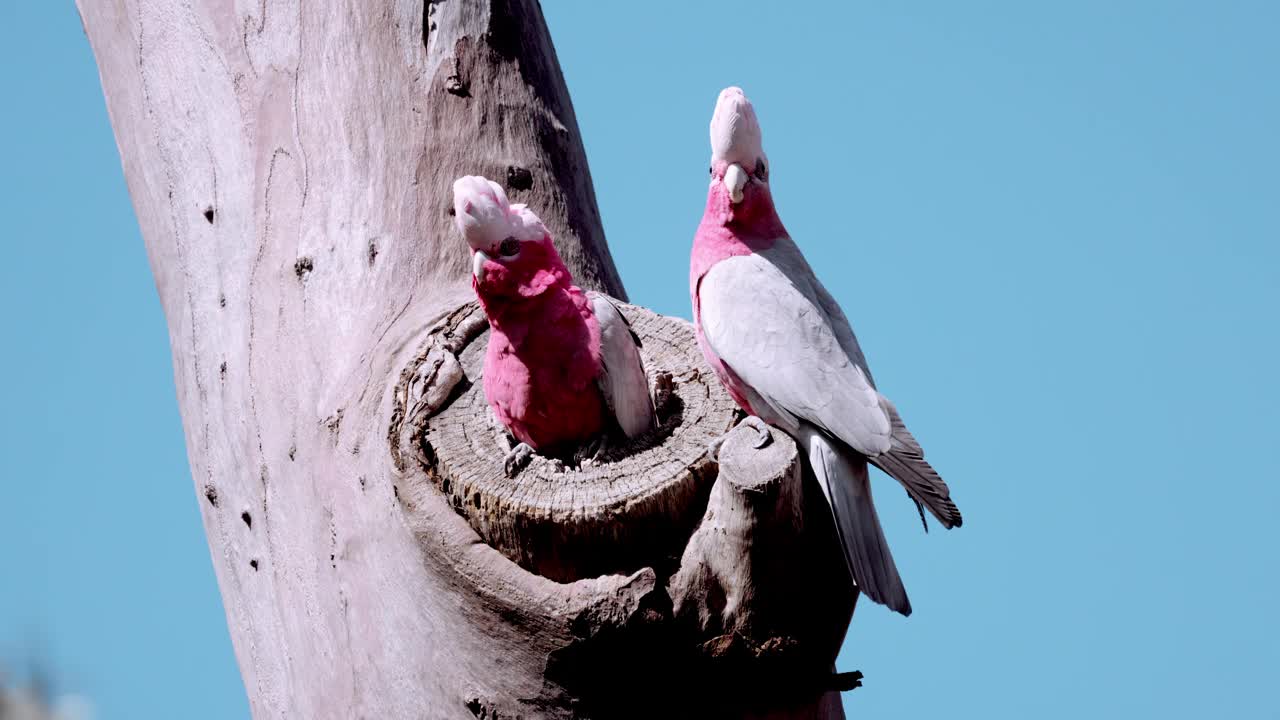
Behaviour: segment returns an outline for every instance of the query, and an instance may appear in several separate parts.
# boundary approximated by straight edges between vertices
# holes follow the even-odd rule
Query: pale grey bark
[[[591,517],[547,510],[542,526],[589,525],[605,566],[561,558],[550,571],[520,553],[536,523],[507,520],[511,541],[482,542],[486,524],[453,507],[466,497],[442,486],[441,456],[427,457],[433,417],[476,388],[467,351],[484,327],[457,309],[469,298],[466,246],[452,234],[449,186],[458,174],[480,174],[503,180],[514,200],[537,207],[580,285],[624,297],[604,240],[576,122],[540,11],[534,0],[318,3],[210,0],[78,0],[95,54],[122,161],[168,324],[189,457],[231,634],[254,716],[324,718],[611,716],[664,707],[839,717],[838,696],[822,691],[853,600],[846,591],[813,647],[778,664],[766,646],[791,625],[768,609],[751,624],[672,609],[708,606],[707,587],[760,581],[750,572],[714,563],[706,578],[680,564],[697,561],[697,532],[716,478],[715,463],[692,444],[724,431],[733,419],[719,385],[705,380],[686,325],[648,315],[647,336],[683,335],[662,352],[672,366],[677,403],[707,411],[655,441],[654,464],[619,459],[615,480],[631,484]],[[761,667],[804,668],[763,695],[753,692]],[[785,493],[799,493],[799,479],[767,465],[745,460],[744,477],[788,477]],[[673,520],[655,525],[652,547],[639,529],[643,514]],[[533,467],[520,480],[558,486],[545,467]],[[761,530],[785,542],[803,526],[778,524],[788,530]],[[672,696],[677,688],[701,693],[690,701]]]

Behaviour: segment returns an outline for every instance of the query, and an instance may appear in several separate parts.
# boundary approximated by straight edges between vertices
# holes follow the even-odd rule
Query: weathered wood
[[[462,398],[483,322],[454,310],[470,299],[466,248],[451,229],[449,182],[462,173],[503,178],[513,199],[536,206],[579,285],[625,297],[606,247],[572,108],[535,0],[342,2],[77,0],[99,67],[124,170],[169,327],[177,391],[192,471],[232,639],[255,717],[607,717],[652,710],[724,708],[740,682],[704,645],[712,628],[677,623],[666,581],[677,563],[633,557],[607,576],[566,568],[567,584],[524,570],[485,542],[444,492],[432,491],[418,443],[404,444],[406,429]],[[653,453],[672,456],[643,477],[627,475],[638,495],[616,500],[643,509],[643,488],[670,493],[670,516],[696,521],[706,490],[686,479],[713,466],[666,443],[723,431],[725,417],[709,399],[705,416],[683,420]],[[676,375],[676,400],[692,408],[692,376]],[[686,333],[672,343],[672,356],[699,363]],[[689,702],[661,693],[661,687],[701,693]],[[636,543],[634,529],[618,528],[626,546]]]
[[[701,358],[689,351],[695,344],[692,327],[685,321],[661,317],[641,308],[619,304],[641,343],[641,355],[653,386],[661,375],[666,391],[658,409],[658,428],[633,442],[617,443],[575,467],[539,455],[513,479],[506,476],[501,462],[508,447],[504,431],[494,423],[481,386],[486,333],[468,333],[431,343],[402,391],[409,403],[410,423],[398,432],[423,457],[429,481],[401,486],[401,497],[411,501],[425,493],[442,492],[485,541],[525,568],[554,580],[569,581],[614,572],[628,573],[647,566],[672,568],[703,511],[715,474],[715,464],[706,449],[735,423],[735,406],[717,380],[704,370]],[[474,303],[457,311],[458,324],[477,331],[484,315]],[[459,383],[455,399],[441,410],[442,389],[451,381]]]
[[[403,371],[389,428],[398,497],[428,556],[441,559],[436,546],[441,498],[484,539],[487,561],[494,548],[533,573],[496,562],[482,575],[471,574],[460,554],[444,555],[441,573],[459,573],[477,594],[472,600],[553,641],[537,649],[548,654],[547,675],[565,694],[539,700],[544,706],[564,701],[586,717],[645,717],[692,713],[726,717],[842,717],[832,665],[855,601],[822,499],[803,489],[797,448],[788,436],[771,431],[758,449],[759,430],[741,425],[725,435],[739,415],[700,357],[688,324],[627,305],[623,309],[642,341],[644,358],[650,375],[675,377],[659,405],[660,426],[652,436],[608,452],[600,462],[574,470],[539,457],[512,480],[502,474],[504,448],[483,397],[481,378],[486,321],[470,301],[426,331],[415,357]],[[554,638],[558,612],[538,612],[539,607],[571,613],[572,639]],[[584,580],[606,572],[632,573],[604,585]],[[553,574],[570,584],[547,583]]]
[[[719,452],[719,473],[700,524],[688,543],[669,587],[676,616],[695,622],[702,633],[735,634],[758,639],[780,638],[809,647],[819,659],[833,656],[849,622],[855,597],[836,544],[830,541],[831,526],[821,506],[820,489],[803,485],[799,452],[789,436],[760,424],[767,434],[761,439],[756,428],[742,424],[727,436]]]
[[[678,570],[667,584],[677,622],[695,627],[697,636],[714,638],[703,645],[708,654],[723,659],[722,672],[742,678],[757,678],[759,683],[743,683],[756,691],[744,704],[758,712],[776,705],[761,717],[831,717],[839,705],[837,692],[817,693],[813,690],[835,690],[837,681],[828,675],[852,614],[855,598],[818,489],[804,485],[798,449],[789,437],[760,423],[758,429],[742,423],[727,435],[719,451],[719,472],[700,524],[686,545]]]

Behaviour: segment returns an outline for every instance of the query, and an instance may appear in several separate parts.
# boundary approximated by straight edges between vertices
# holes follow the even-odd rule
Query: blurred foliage
[[[51,691],[47,676],[39,672],[33,672],[26,682],[13,681],[0,670],[0,720],[92,720],[92,711],[87,701],[78,696],[66,694],[55,696]]]

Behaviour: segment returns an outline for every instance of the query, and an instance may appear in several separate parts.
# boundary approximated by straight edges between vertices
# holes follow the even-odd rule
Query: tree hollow
[[[733,426],[737,418],[735,406],[714,377],[707,376],[689,323],[619,303],[639,340],[651,387],[658,387],[658,426],[647,435],[625,444],[616,441],[597,456],[574,466],[538,455],[512,479],[504,474],[503,461],[508,447],[503,429],[493,420],[483,392],[483,363],[488,333],[484,315],[474,302],[456,309],[431,335],[406,377],[405,400],[410,421],[409,436],[425,472],[406,482],[429,483],[431,487],[406,487],[409,499],[421,492],[439,491],[487,543],[527,570],[561,582],[613,573],[629,573],[643,567],[673,568],[706,505],[717,472],[707,448]]]

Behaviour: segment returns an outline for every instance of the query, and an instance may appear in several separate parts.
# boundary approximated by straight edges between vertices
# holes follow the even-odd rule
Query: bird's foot
[[[745,418],[740,424],[755,429],[758,435],[752,446],[756,449],[760,449],[769,445],[772,440],[770,426],[757,416],[751,415]]]
[[[665,416],[667,407],[674,395],[674,382],[672,373],[664,371],[656,373],[652,393],[652,399],[655,412],[661,415]]]
[[[757,435],[751,446],[756,449],[760,449],[769,445],[772,440],[770,426],[757,416],[751,415],[741,420],[738,425],[749,427],[756,431]],[[727,433],[711,441],[708,445],[707,452],[710,457],[718,462],[718,455],[729,433]]]
[[[574,454],[573,460],[574,464],[580,467],[589,465],[598,461],[608,448],[608,441],[603,432],[580,446]]]
[[[708,443],[706,453],[711,459],[717,462],[719,461],[719,454],[728,434],[720,436]]]
[[[507,478],[514,478],[532,459],[535,453],[532,447],[526,443],[521,442],[509,451],[504,458],[504,472]]]

